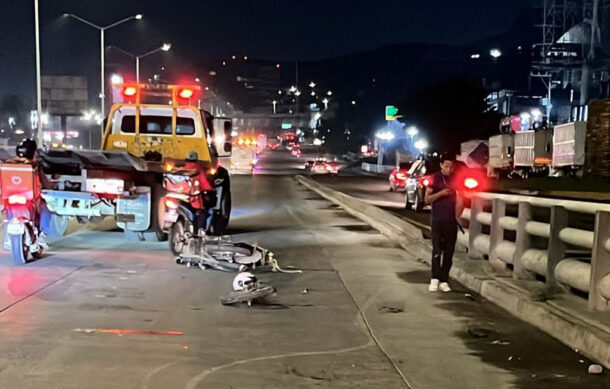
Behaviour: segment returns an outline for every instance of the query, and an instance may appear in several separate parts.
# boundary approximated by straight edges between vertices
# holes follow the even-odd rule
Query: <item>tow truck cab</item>
[[[231,150],[231,122],[224,122],[223,134],[215,134],[214,117],[209,113],[189,104],[199,87],[188,87],[171,85],[156,89],[146,85],[123,85],[123,95],[127,102],[113,105],[105,127],[101,150],[114,151],[126,151],[133,155],[151,160],[154,152],[164,159],[184,160],[189,152],[196,151],[200,161],[216,164],[216,159],[219,154],[225,154]],[[147,94],[154,96],[165,95],[171,97],[171,105],[141,103],[142,96]],[[221,150],[217,150],[216,140],[224,142]]]

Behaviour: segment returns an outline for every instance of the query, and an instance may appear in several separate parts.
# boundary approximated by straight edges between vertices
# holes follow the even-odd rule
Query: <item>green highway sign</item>
[[[385,114],[386,120],[395,120],[398,113],[398,108],[394,106],[390,105],[389,105],[385,107]]]

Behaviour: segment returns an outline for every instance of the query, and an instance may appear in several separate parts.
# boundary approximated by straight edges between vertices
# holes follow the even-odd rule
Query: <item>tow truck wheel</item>
[[[170,230],[169,237],[169,242],[170,250],[175,257],[181,254],[184,248],[185,242],[184,236],[185,230],[184,222],[181,218],[175,223],[173,224]]]
[[[20,235],[10,235],[11,248],[13,263],[15,266],[19,266],[25,264],[27,260],[29,252],[28,248],[25,243],[25,234]]]
[[[164,194],[164,189],[160,185],[154,186],[151,218],[151,231],[145,232],[143,234],[143,240],[151,242],[163,242],[168,240],[168,234],[162,231],[159,225],[159,221],[163,219],[163,215],[165,211],[165,207],[163,202]]]

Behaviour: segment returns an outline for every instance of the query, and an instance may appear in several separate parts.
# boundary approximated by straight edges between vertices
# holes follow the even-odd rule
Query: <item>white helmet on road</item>
[[[257,286],[257,279],[252,273],[248,272],[242,272],[237,274],[233,281],[233,289],[236,291],[240,291],[252,289]]]

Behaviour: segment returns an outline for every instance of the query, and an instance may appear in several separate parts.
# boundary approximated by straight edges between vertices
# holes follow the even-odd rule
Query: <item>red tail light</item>
[[[465,188],[470,189],[470,190],[475,189],[478,187],[479,187],[479,182],[474,178],[469,177],[464,180],[464,184]]]
[[[181,90],[180,89],[179,96],[184,99],[188,99],[192,97],[194,93],[192,89],[188,88],[185,88]]]
[[[421,182],[423,186],[427,187],[431,184],[431,180],[428,178],[424,178]]]
[[[132,97],[136,95],[137,93],[137,88],[134,86],[126,86],[123,90],[123,95],[127,97]]]
[[[8,204],[11,205],[26,205],[28,201],[28,199],[26,196],[22,195],[12,195],[8,197]]]

